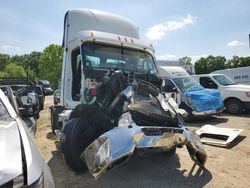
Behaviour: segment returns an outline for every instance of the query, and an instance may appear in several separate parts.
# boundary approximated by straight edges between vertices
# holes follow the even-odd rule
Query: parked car
[[[163,86],[163,91],[172,95],[179,107],[187,111],[189,115],[186,121],[190,121],[196,117],[208,116],[222,112],[224,110],[224,106],[219,92],[214,90],[204,88],[185,71],[182,67],[172,66],[160,66],[159,69],[160,76],[164,79],[165,83],[164,88]]]
[[[40,106],[39,99],[38,95],[35,90],[36,90],[35,85],[35,81],[27,77],[7,77],[3,78],[0,78],[0,85],[5,86],[10,86],[15,93],[18,93],[19,97],[24,96],[28,97],[28,98],[32,99],[32,105],[34,117],[35,119],[39,119]]]
[[[0,86],[1,91],[2,90],[12,103],[12,106],[16,106],[16,111],[18,111],[20,116],[22,119],[25,122],[30,133],[33,135],[36,133],[36,127],[37,129],[36,122],[36,121],[34,117],[33,110],[32,99],[28,97],[24,96],[19,96],[17,92],[13,93],[13,90],[8,86]],[[12,98],[11,96],[13,96],[13,101],[12,102]]]
[[[28,110],[19,110],[14,102],[14,96],[9,96],[10,102],[1,89],[0,90],[0,151],[1,155],[0,160],[0,187],[39,187],[54,188],[54,183],[53,178],[50,170],[43,158],[41,154],[37,148],[32,136],[29,132],[25,123],[21,118],[19,113],[25,114],[25,113],[29,114]]]
[[[198,81],[203,87],[217,90],[220,92],[227,112],[231,114],[242,114],[244,110],[250,110],[250,86],[248,85],[239,84],[235,84],[230,78],[223,74],[203,74],[199,75],[193,75],[192,77]]]
[[[49,81],[47,80],[39,80],[39,84],[42,88],[44,93],[44,95],[52,95],[54,92],[50,85]]]
[[[54,93],[54,104],[58,104],[60,101],[60,90],[56,90]]]

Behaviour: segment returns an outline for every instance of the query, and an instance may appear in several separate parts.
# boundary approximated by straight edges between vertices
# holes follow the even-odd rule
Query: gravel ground
[[[132,156],[130,160],[111,170],[106,173],[97,180],[92,177],[89,172],[77,174],[68,168],[63,159],[60,148],[60,141],[52,134],[50,126],[50,118],[49,107],[53,102],[53,97],[46,97],[45,109],[40,114],[40,118],[38,122],[38,126],[37,133],[35,137],[36,142],[45,159],[50,167],[55,181],[56,187],[106,187],[110,188],[125,187],[134,187],[138,188],[155,187],[250,187],[250,135],[250,112],[240,116],[231,116],[226,114],[222,114],[209,119],[192,123],[187,125],[190,129],[196,129],[205,124],[211,124],[220,127],[240,128],[245,130],[241,134],[229,148],[224,148],[205,145],[208,155],[208,160],[206,164],[206,169],[201,169],[192,162],[185,147],[177,150],[176,154],[171,156],[165,153],[152,153],[142,156],[136,155]]]

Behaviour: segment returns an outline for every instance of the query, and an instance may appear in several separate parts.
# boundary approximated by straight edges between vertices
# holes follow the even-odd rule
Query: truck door
[[[212,89],[218,89],[218,85],[209,77],[200,77],[199,80],[200,84],[205,88]]]
[[[163,91],[166,93],[170,94],[171,96],[175,101],[179,106],[181,103],[181,98],[180,93],[177,88],[175,84],[170,80],[169,79],[165,79],[165,85]]]

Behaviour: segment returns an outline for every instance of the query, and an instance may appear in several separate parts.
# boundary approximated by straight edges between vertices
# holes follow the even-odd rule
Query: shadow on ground
[[[74,173],[65,163],[61,154],[60,144],[59,141],[54,141],[58,149],[56,151],[52,151],[53,156],[48,163],[54,177],[55,181],[57,187],[104,187],[113,188],[120,187],[134,187],[138,188],[157,187],[159,188],[164,187],[202,187],[206,185],[212,178],[212,174],[208,170],[200,168],[197,166],[193,165],[192,169],[180,169],[180,163],[179,158],[177,154],[167,154],[166,152],[156,153],[148,153],[145,155],[141,155],[135,154],[127,161],[115,167],[106,173],[96,180],[92,177],[88,171],[83,172],[85,173],[78,174]]]

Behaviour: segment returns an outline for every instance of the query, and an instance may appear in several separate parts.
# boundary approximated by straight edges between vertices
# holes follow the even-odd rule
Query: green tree
[[[250,57],[240,57],[240,61],[239,66],[241,67],[250,66]]]
[[[42,55],[42,52],[38,52],[34,51],[29,54],[26,54],[22,56],[22,61],[21,59],[22,65],[25,69],[25,70],[29,76],[36,80],[40,79],[38,78],[39,74],[39,60]]]
[[[228,68],[234,68],[241,67],[250,66],[250,57],[243,57],[233,56],[233,58],[228,60],[226,66]]]
[[[44,49],[43,53],[40,58],[38,67],[39,69],[39,79],[49,80],[50,81],[52,86],[55,88],[58,86],[58,80],[60,79],[62,66],[63,54],[63,49],[61,46],[54,44],[52,44],[50,45]]]
[[[181,66],[188,66],[192,65],[191,61],[192,61],[191,57],[185,56],[186,57],[179,58],[179,63],[180,61]]]
[[[19,76],[21,77],[26,75],[24,68],[22,66],[14,64],[15,63],[10,63],[10,65],[9,63],[1,73],[0,75],[3,77],[19,77]]]
[[[201,58],[197,61],[195,63],[195,69],[197,74],[207,74],[216,70],[226,69],[226,58],[223,56],[213,56],[211,55],[205,58]]]
[[[0,54],[0,71],[1,71],[5,68],[8,63],[10,63],[10,56],[6,54]]]
[[[195,64],[195,73],[198,74],[206,74],[207,72],[208,62],[207,64],[206,58],[202,57],[196,61]]]

